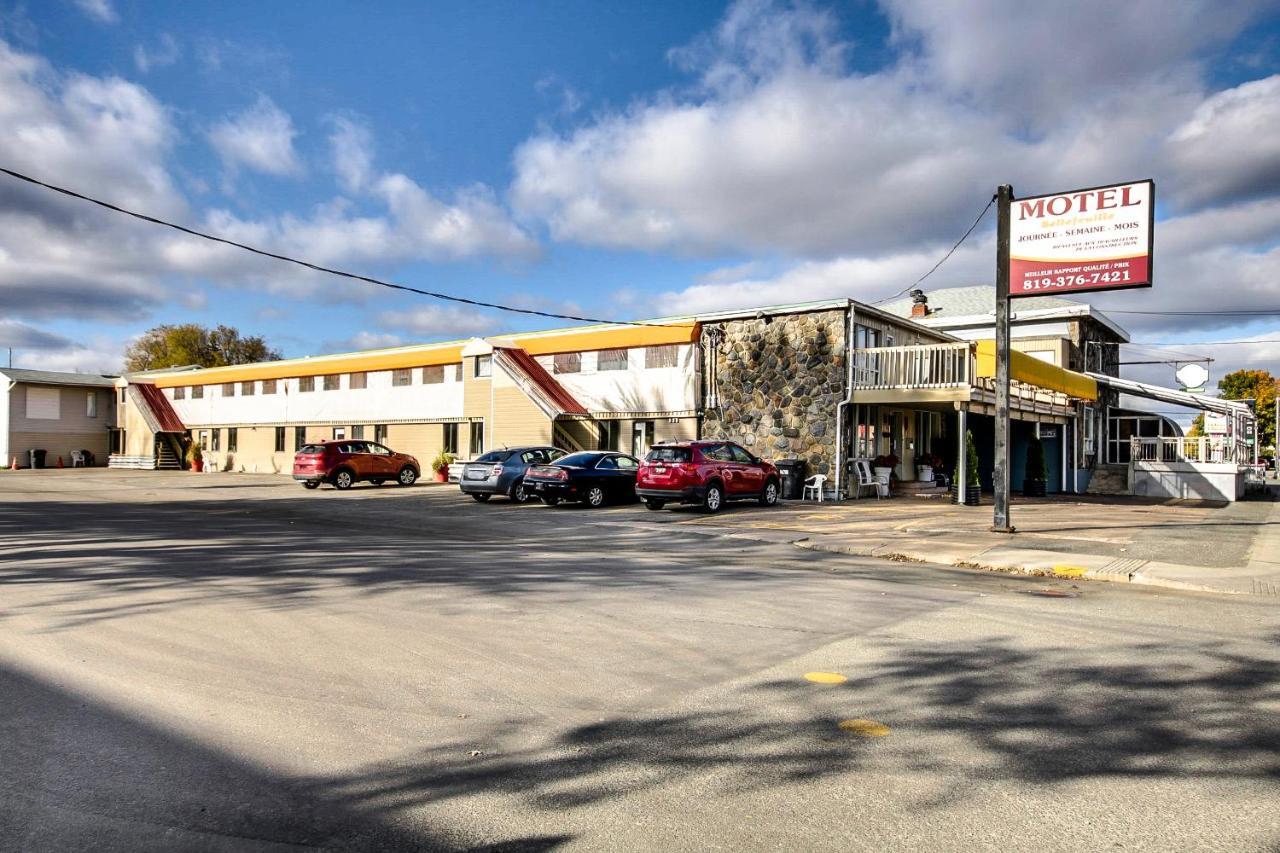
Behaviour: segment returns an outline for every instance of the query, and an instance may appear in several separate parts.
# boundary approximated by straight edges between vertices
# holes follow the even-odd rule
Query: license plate
[[[467,471],[466,475],[467,479],[478,480],[483,480],[487,478],[486,472],[473,470]]]
[[[546,484],[540,482],[535,484],[535,489],[538,491],[543,491]]]
[[[667,473],[667,469],[664,467],[655,467],[653,470],[655,474],[663,474]]]

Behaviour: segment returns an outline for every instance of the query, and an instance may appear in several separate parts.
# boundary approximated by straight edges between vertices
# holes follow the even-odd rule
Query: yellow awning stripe
[[[1010,353],[1010,378],[1028,385],[1062,393],[1077,399],[1092,401],[1098,398],[1097,383],[1092,378],[1057,366],[1015,350]],[[979,340],[976,349],[976,377],[981,378],[995,378],[995,340]]]
[[[459,363],[465,342],[449,343],[260,363],[154,375],[147,378],[159,387],[204,385],[367,371],[378,371]],[[650,326],[597,326],[504,336],[534,356],[563,352],[687,343],[696,340],[698,325],[694,322]]]

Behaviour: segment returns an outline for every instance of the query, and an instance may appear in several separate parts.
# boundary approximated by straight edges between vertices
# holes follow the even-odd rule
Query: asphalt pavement
[[[1280,616],[1273,601],[950,570],[697,533],[686,510],[653,514],[636,505],[597,510],[472,502],[446,486],[307,491],[275,476],[62,470],[0,475],[0,850],[975,850],[1276,850],[1280,833]],[[725,517],[769,519],[770,510],[742,505]]]

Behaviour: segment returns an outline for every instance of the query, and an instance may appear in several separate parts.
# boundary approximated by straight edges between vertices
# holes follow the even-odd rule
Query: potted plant
[[[964,504],[968,506],[979,506],[981,493],[978,455],[971,430],[966,432],[966,448],[965,452],[966,468],[966,483]],[[953,503],[959,503],[960,468],[958,462],[953,476],[952,499]]]
[[[896,468],[900,461],[898,457],[894,454],[889,454],[877,456],[872,463],[876,478],[887,485],[889,484]]]
[[[449,475],[449,464],[456,459],[452,454],[442,451],[431,461],[431,467],[435,475],[436,481],[442,483],[447,483]]]
[[[943,462],[939,457],[932,453],[928,452],[920,453],[915,459],[915,463],[917,476],[917,481],[926,483],[933,482],[934,478],[934,469],[942,466]]]
[[[201,473],[203,470],[203,455],[199,444],[193,441],[188,446],[186,454],[186,459],[192,472]]]
[[[1030,497],[1044,497],[1046,493],[1048,473],[1044,454],[1043,445],[1039,437],[1032,436],[1027,446],[1025,474],[1023,484],[1023,495]]]

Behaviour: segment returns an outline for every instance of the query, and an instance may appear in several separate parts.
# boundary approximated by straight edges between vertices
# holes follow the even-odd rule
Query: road
[[[1280,610],[1274,602],[1016,577],[877,561],[697,533],[682,512],[475,504],[445,486],[307,492],[280,477],[60,470],[0,475],[0,850],[823,850],[1276,850],[1280,829]]]

